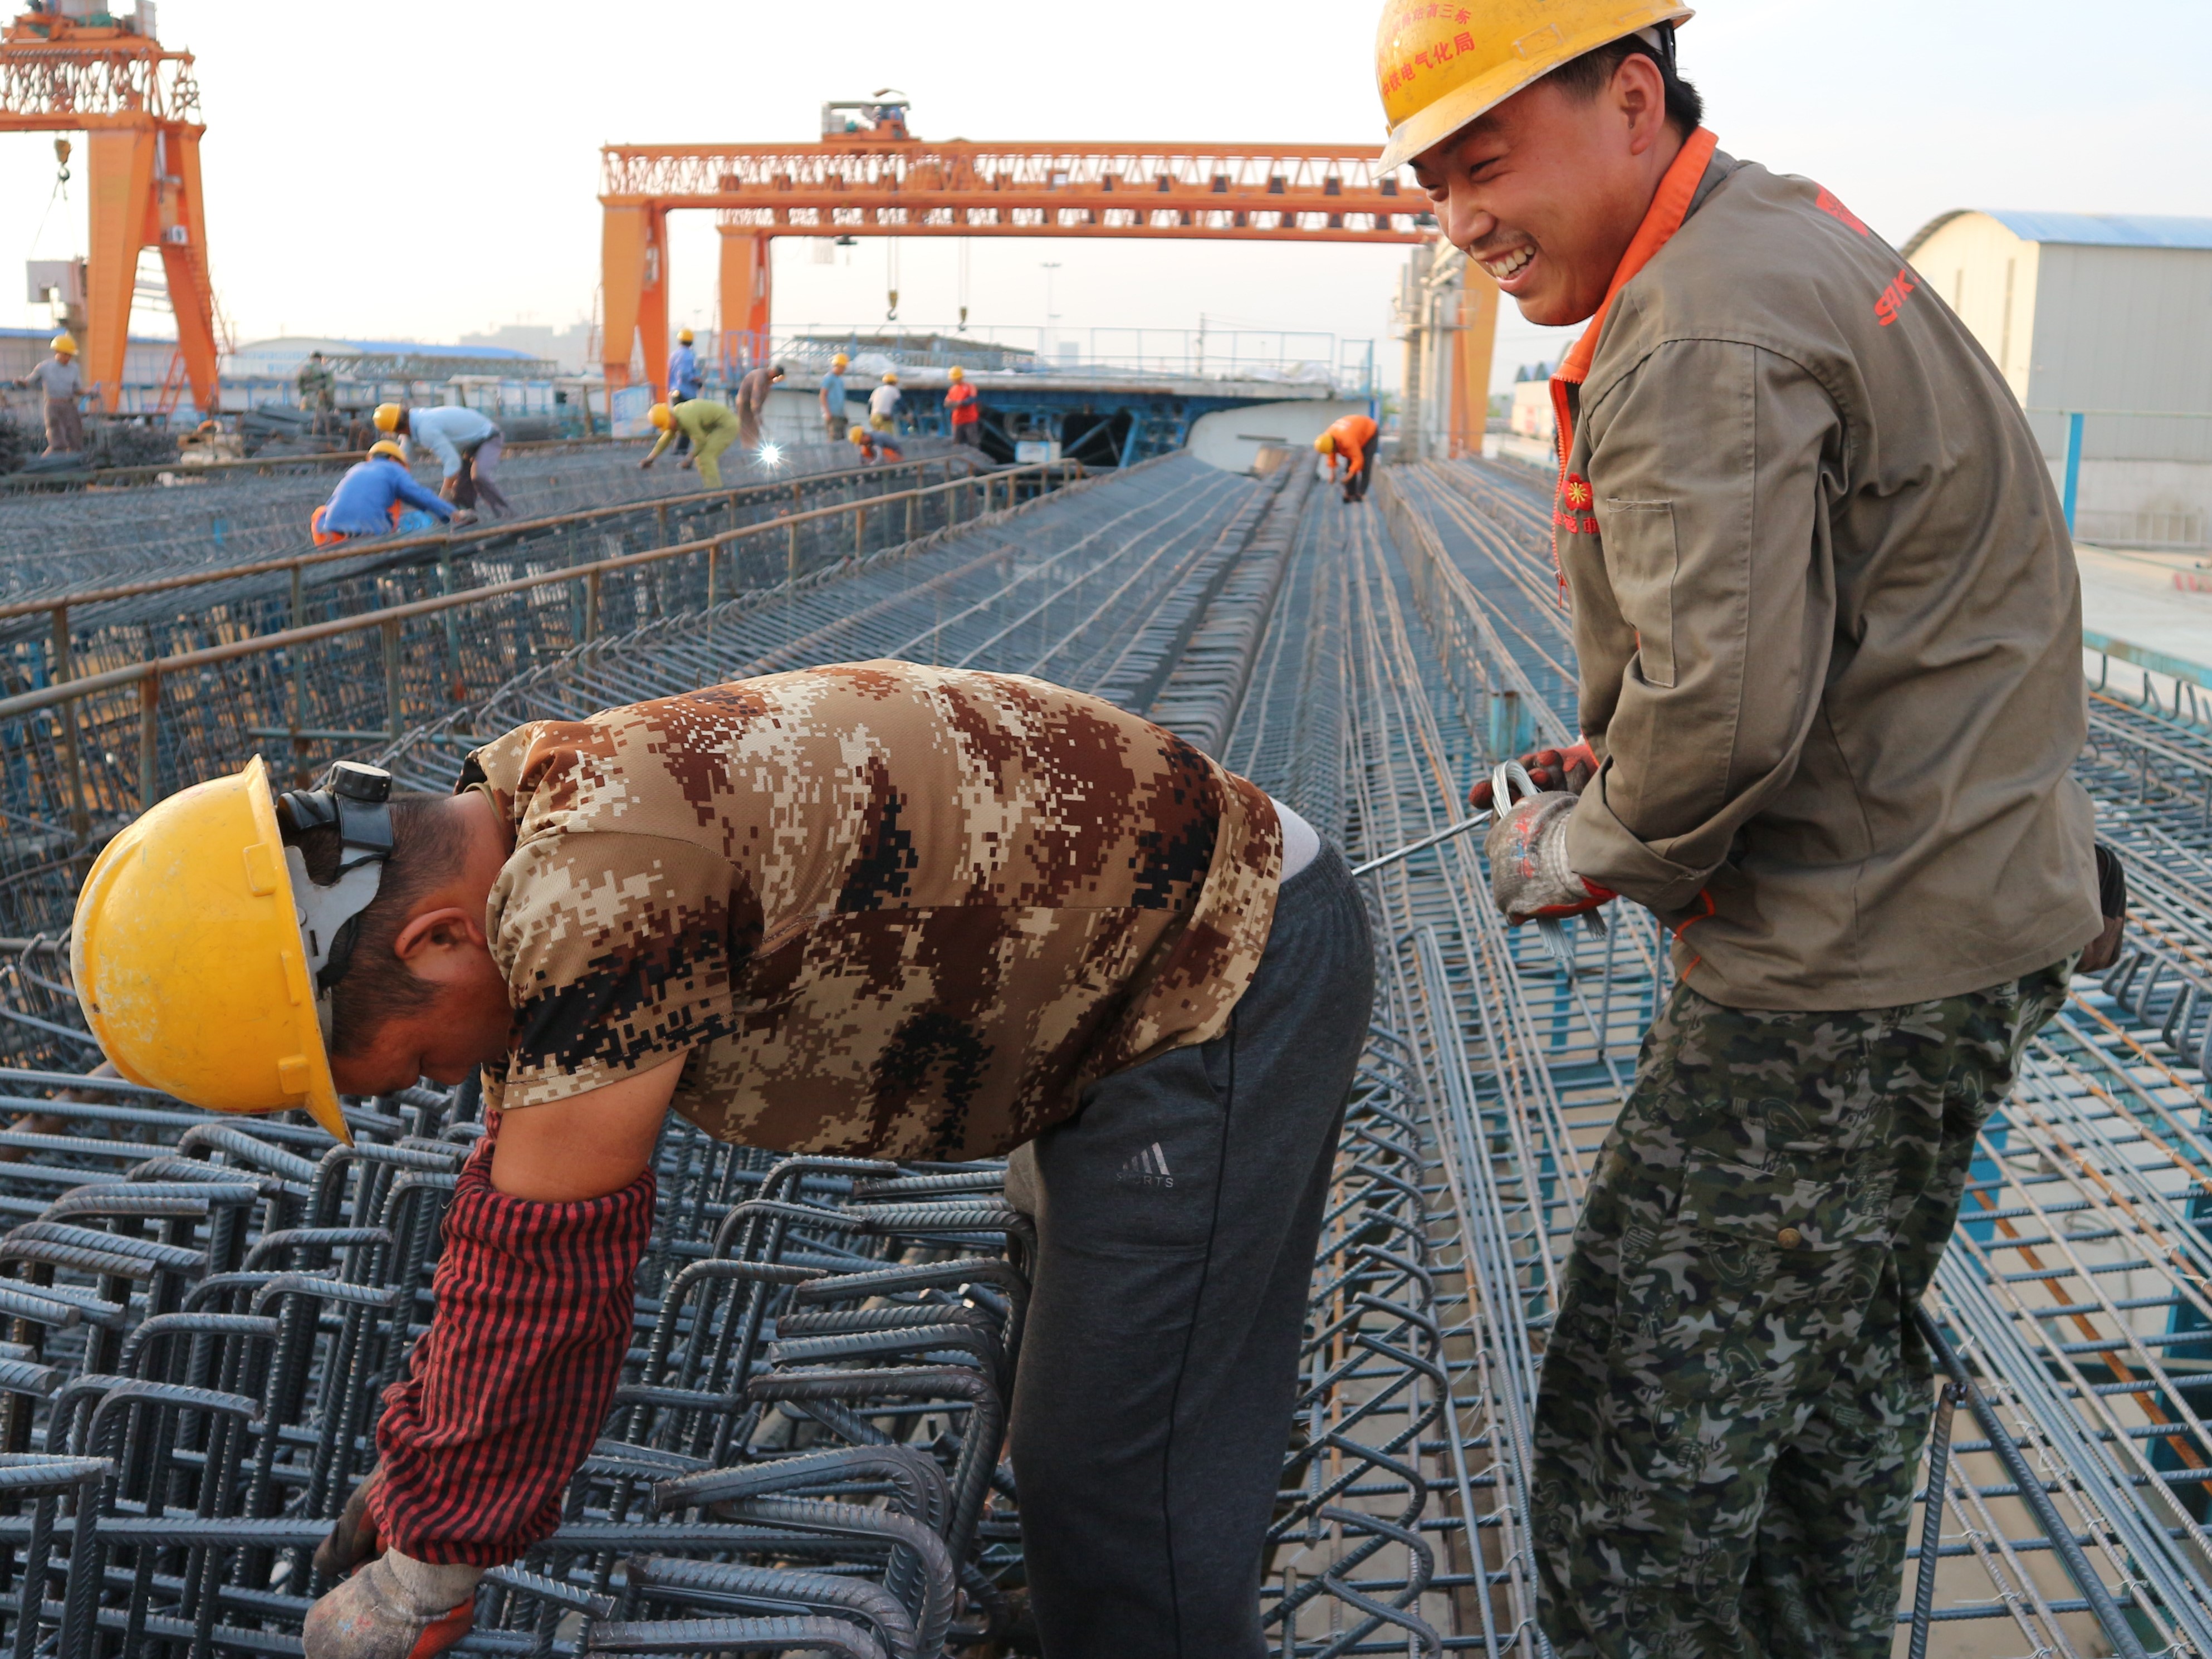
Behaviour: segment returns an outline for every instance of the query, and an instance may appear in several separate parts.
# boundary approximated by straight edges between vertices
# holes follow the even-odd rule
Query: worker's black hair
[[[456,813],[441,810],[451,798],[420,792],[394,793],[390,800],[393,845],[376,896],[361,915],[356,945],[343,977],[333,987],[331,1051],[335,1057],[356,1053],[392,1018],[422,1011],[435,998],[435,987],[416,977],[392,951],[398,935],[417,905],[459,869],[467,845],[465,828]],[[341,853],[337,826],[325,824],[298,832],[285,827],[283,842],[299,847],[311,878],[322,884],[336,879]]]
[[[1663,44],[1659,48],[1631,33],[1572,59],[1554,70],[1546,78],[1583,102],[1595,98],[1609,84],[1620,64],[1632,54],[1650,58],[1660,71],[1665,88],[1665,108],[1668,119],[1686,137],[1702,124],[1705,113],[1702,96],[1693,84],[1680,77],[1675,64],[1674,29],[1663,23],[1657,27]]]

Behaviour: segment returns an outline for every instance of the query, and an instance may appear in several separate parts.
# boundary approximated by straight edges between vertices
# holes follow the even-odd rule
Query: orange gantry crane
[[[163,49],[149,27],[150,10],[142,1],[137,17],[88,21],[48,9],[26,12],[0,29],[0,131],[87,132],[90,217],[86,302],[85,376],[110,411],[118,404],[139,255],[149,245],[160,249],[179,331],[179,349],[196,404],[211,411],[218,394],[214,301],[206,252],[198,147],[203,132],[191,53]]]
[[[1037,143],[918,141],[908,133],[903,102],[825,104],[821,141],[813,144],[609,145],[602,149],[604,364],[609,387],[628,384],[632,343],[641,333],[648,379],[663,397],[668,348],[667,214],[680,210],[717,210],[722,328],[766,345],[771,314],[769,245],[775,236],[1087,237],[1416,244],[1434,235],[1425,198],[1378,169],[1379,147],[1278,144]]]

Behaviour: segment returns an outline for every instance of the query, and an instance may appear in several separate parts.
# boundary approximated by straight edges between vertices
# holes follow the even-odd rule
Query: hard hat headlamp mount
[[[295,844],[285,848],[297,919],[315,993],[318,1018],[327,1043],[332,1026],[332,991],[348,970],[357,942],[361,916],[376,896],[394,844],[389,799],[393,781],[387,770],[343,760],[333,764],[313,789],[286,791],[276,800],[279,823],[295,832],[325,827],[337,829],[341,850],[338,868],[331,883],[317,883],[310,877],[301,850]]]

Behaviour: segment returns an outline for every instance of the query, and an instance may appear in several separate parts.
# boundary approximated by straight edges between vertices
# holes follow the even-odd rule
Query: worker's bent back
[[[513,732],[472,754],[464,780],[489,791],[514,828],[518,848],[490,901],[491,951],[511,986],[518,1043],[488,1097],[510,1109],[568,1097],[691,1049],[676,1106],[711,1133],[793,1151],[958,1159],[1000,1152],[1073,1109],[1084,1081],[1218,1032],[1249,979],[1269,928],[1281,842],[1268,798],[1167,732],[1100,701],[1032,680],[879,661],[772,676]]]

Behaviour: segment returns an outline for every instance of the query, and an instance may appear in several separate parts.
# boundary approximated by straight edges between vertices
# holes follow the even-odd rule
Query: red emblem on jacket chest
[[[1579,475],[1569,473],[1563,477],[1559,489],[1559,507],[1554,514],[1554,524],[1569,534],[1596,534],[1599,531],[1598,520],[1588,511],[1594,501],[1594,492],[1589,482]]]

